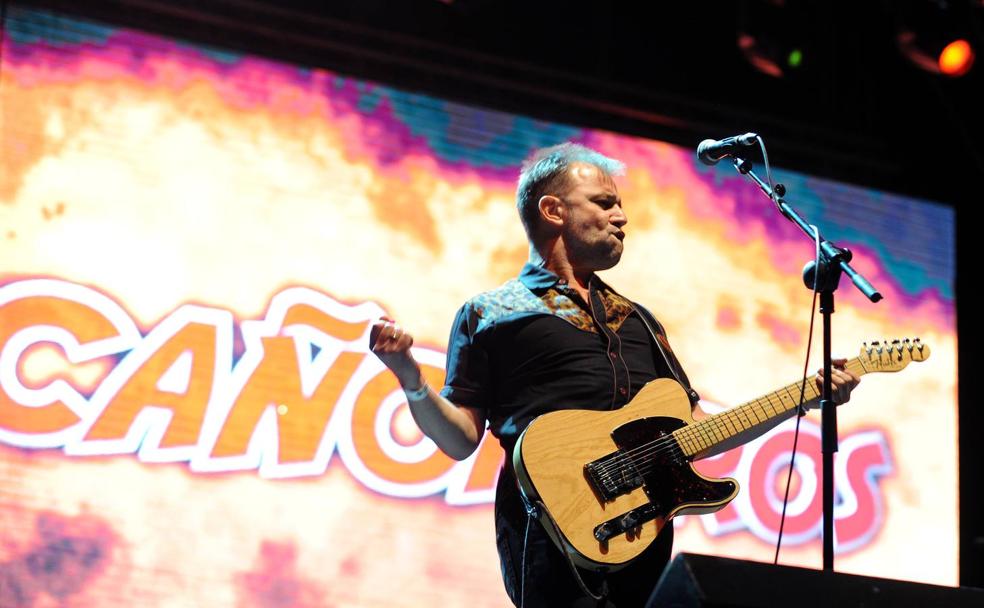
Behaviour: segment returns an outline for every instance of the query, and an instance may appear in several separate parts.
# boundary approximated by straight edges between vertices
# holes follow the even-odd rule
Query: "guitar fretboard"
[[[718,444],[754,427],[773,419],[786,416],[800,405],[800,394],[803,387],[804,403],[819,398],[820,394],[817,388],[814,375],[808,378],[804,386],[799,382],[793,383],[746,403],[677,430],[673,434],[685,456],[690,458],[707,451]],[[860,376],[868,372],[862,364],[860,358],[853,358],[846,363],[846,368]]]

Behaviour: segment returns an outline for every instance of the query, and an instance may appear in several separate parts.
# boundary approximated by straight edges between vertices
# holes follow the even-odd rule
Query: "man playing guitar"
[[[524,430],[537,417],[560,409],[615,411],[627,405],[648,382],[667,377],[682,386],[692,409],[699,399],[668,343],[663,327],[648,310],[617,293],[594,273],[616,266],[623,251],[627,217],[613,177],[621,173],[624,165],[581,145],[568,143],[537,151],[523,166],[517,190],[517,207],[529,240],[529,260],[517,278],[467,301],[456,315],[449,342],[446,385],[439,393],[425,383],[410,351],[413,336],[388,319],[374,326],[372,351],[394,372],[406,392],[411,412],[422,431],[452,458],[466,459],[477,447],[488,424],[508,456],[498,482],[495,510],[496,537],[505,587],[515,606],[643,606],[671,554],[672,524],[662,527],[654,541],[620,570],[603,572],[577,567],[555,544],[518,489],[512,453]],[[795,412],[795,408],[737,431],[701,456],[722,452],[759,436]],[[860,377],[837,360],[832,376],[835,403],[847,402]]]

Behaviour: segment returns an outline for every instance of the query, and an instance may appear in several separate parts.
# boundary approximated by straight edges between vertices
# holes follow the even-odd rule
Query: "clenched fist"
[[[410,349],[414,342],[413,337],[391,319],[384,317],[374,324],[370,332],[369,346],[371,351],[393,372],[404,387],[419,387],[421,383],[419,366],[411,354]]]

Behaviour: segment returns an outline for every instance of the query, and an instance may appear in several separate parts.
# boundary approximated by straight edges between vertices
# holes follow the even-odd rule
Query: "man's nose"
[[[627,224],[628,220],[627,216],[623,210],[620,205],[616,205],[613,209],[613,213],[610,218],[610,222],[620,228]]]

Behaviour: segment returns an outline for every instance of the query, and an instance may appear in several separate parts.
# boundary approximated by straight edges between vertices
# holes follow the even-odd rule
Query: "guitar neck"
[[[800,405],[801,388],[803,393],[803,403],[819,398],[820,394],[817,388],[814,375],[807,378],[805,385],[800,382],[793,383],[746,403],[679,429],[673,433],[682,451],[688,458],[692,458],[745,431],[776,418],[785,417]],[[846,368],[859,376],[874,370],[866,369],[860,358],[853,358],[846,363]]]

